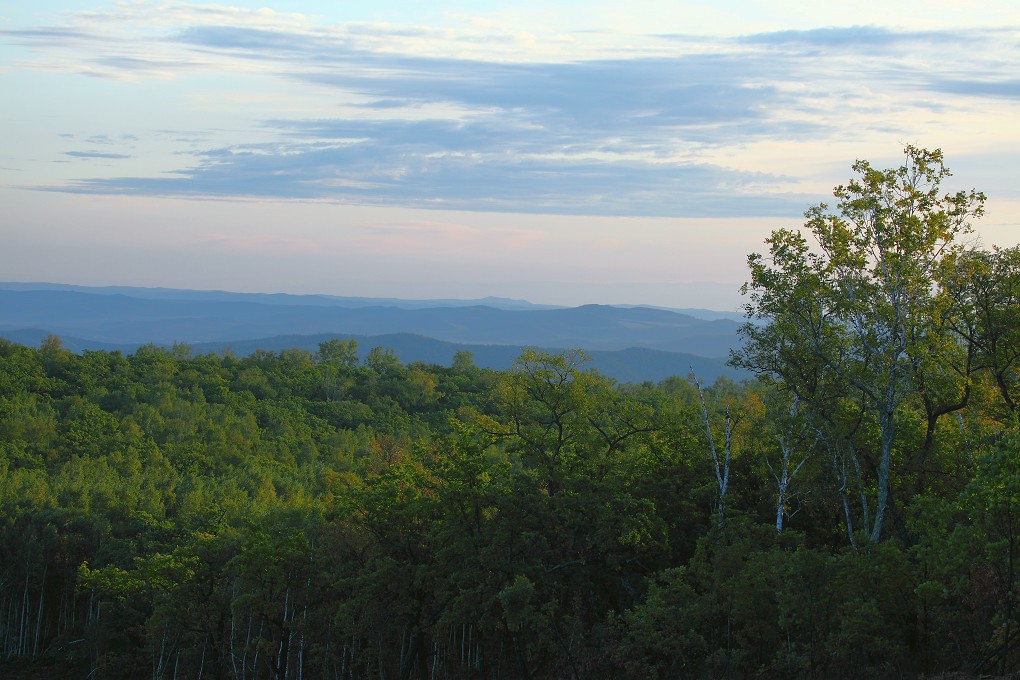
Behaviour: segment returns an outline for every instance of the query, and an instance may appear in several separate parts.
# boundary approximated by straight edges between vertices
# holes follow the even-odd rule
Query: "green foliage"
[[[804,229],[815,243],[812,247],[804,234],[778,229],[767,240],[769,255],[757,253],[748,257],[751,279],[743,288],[748,316],[761,321],[744,325],[745,347],[734,354],[733,363],[760,373],[775,376],[824,422],[833,411],[833,403],[844,399],[859,405],[861,416],[873,420],[877,428],[874,462],[874,502],[868,534],[874,542],[883,536],[902,410],[912,394],[923,403],[927,425],[925,443],[907,454],[905,466],[924,470],[938,419],[967,405],[973,352],[956,330],[968,312],[951,292],[955,262],[966,255],[961,237],[971,232],[970,220],[982,216],[985,196],[975,190],[944,194],[941,184],[949,175],[941,152],[906,146],[903,166],[880,171],[865,161],[854,163],[855,178],[834,190],[835,211],[823,204],[808,209]],[[854,439],[845,424],[830,419],[825,428],[828,441]]]
[[[731,412],[734,445],[732,498],[725,527],[711,521],[713,487],[697,390],[682,380],[643,386],[618,385],[584,367],[584,355],[525,352],[510,371],[498,374],[471,367],[404,366],[380,349],[364,367],[352,362],[350,346],[324,348],[316,357],[301,352],[264,353],[242,360],[146,348],[137,356],[64,354],[51,345],[50,367],[32,351],[7,347],[0,417],[3,565],[3,637],[6,658],[62,657],[67,640],[85,640],[69,658],[101,677],[144,666],[155,677],[202,671],[232,677],[268,677],[314,669],[357,677],[387,673],[423,678],[442,663],[449,675],[727,677],[750,674],[801,676],[913,672],[911,651],[951,640],[976,664],[982,655],[1011,667],[1013,652],[996,653],[1014,623],[1001,604],[1010,555],[1000,519],[1008,506],[1008,469],[982,462],[971,486],[961,477],[957,511],[916,508],[918,544],[908,554],[891,542],[857,553],[844,547],[832,525],[834,504],[817,468],[803,483],[809,519],[778,535],[769,494],[781,439],[825,461],[774,391],[722,381],[705,389],[713,408]],[[992,622],[962,637],[951,624],[953,617],[979,612]],[[940,544],[935,518],[964,517]],[[960,439],[940,430],[935,459],[952,461],[938,446],[956,447]],[[962,556],[976,549],[987,557],[970,569]],[[925,621],[923,641],[912,638],[918,620]],[[960,608],[963,595],[980,605]]]

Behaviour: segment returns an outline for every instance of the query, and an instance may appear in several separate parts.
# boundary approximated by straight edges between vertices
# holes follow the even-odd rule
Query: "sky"
[[[799,227],[806,209],[830,198],[833,187],[848,180],[858,158],[883,168],[899,166],[905,144],[944,150],[952,190],[976,188],[987,194],[986,214],[975,226],[980,246],[1020,243],[1020,12],[1015,1],[812,3],[786,0],[698,3],[676,0],[499,2],[434,0],[206,2],[41,0],[0,4],[0,280],[409,298],[509,297],[549,304],[639,304],[736,310],[748,254],[762,250],[772,229]]]

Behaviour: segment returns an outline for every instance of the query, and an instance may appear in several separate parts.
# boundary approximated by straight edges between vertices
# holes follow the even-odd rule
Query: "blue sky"
[[[567,2],[439,2],[37,2],[0,6],[0,202],[0,280],[407,297],[518,297],[551,304],[638,303],[735,309],[748,253],[760,249],[771,228],[798,226],[805,208],[827,198],[858,157],[893,167],[906,143],[942,148],[954,175],[949,188],[977,188],[989,195],[987,216],[976,225],[983,245],[1013,245],[1020,219],[1020,12],[1006,2],[813,3]]]

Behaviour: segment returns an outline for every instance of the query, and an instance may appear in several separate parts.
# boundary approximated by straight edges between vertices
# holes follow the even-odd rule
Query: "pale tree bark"
[[[791,493],[791,483],[808,459],[807,455],[794,465],[792,448],[785,439],[780,439],[781,454],[778,472],[773,467],[766,457],[766,462],[772,472],[776,482],[777,488],[776,516],[775,523],[777,533],[783,533],[784,519],[787,515],[787,503],[794,498],[795,494]]]
[[[702,386],[694,372],[692,366],[691,375],[698,392],[702,409],[703,422],[706,432],[718,490],[718,525],[723,526],[725,510],[725,499],[728,488],[732,445],[732,421],[728,406],[725,410],[724,423],[724,455],[722,461],[717,450]]]

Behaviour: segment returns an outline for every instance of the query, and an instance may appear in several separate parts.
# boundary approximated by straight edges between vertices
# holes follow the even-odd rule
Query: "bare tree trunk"
[[[695,374],[692,366],[691,375],[697,388],[702,408],[703,421],[706,431],[719,493],[718,504],[718,523],[721,528],[724,521],[725,507],[725,498],[728,487],[732,442],[732,423],[728,406],[725,411],[725,430],[724,459],[721,464],[716,447],[702,387]]]
[[[857,456],[856,451],[852,444],[848,443],[848,450],[854,467],[855,477],[859,493],[862,512],[862,520],[865,527],[868,527],[870,523],[870,506],[865,489],[861,472],[859,457]]]
[[[46,583],[46,579],[48,571],[48,563],[45,562],[41,580],[36,622],[34,636],[32,655],[33,660],[38,656],[40,639],[42,631]]]
[[[815,430],[831,456],[833,469],[839,487],[837,491],[839,495],[844,515],[848,539],[855,553],[857,549],[852,513],[850,509],[848,476],[846,455],[841,451],[840,447],[824,436],[820,430]],[[862,492],[861,504],[864,504],[865,518],[867,517],[866,499]],[[854,458],[855,468],[857,463],[852,446],[848,446],[849,451]],[[856,475],[859,482],[859,467]]]
[[[888,410],[880,416],[879,422],[881,431],[881,458],[879,464],[877,476],[877,489],[874,524],[870,534],[871,541],[877,543],[880,539],[888,501],[891,457],[894,435],[894,422],[893,413]]]
[[[780,439],[780,445],[782,453],[780,464],[780,469],[777,474],[766,457],[766,462],[775,477],[777,485],[776,526],[777,533],[781,533],[783,529],[784,519],[786,515],[786,504],[790,498],[789,489],[793,479],[807,460],[805,456],[791,471],[792,449],[784,439]]]

